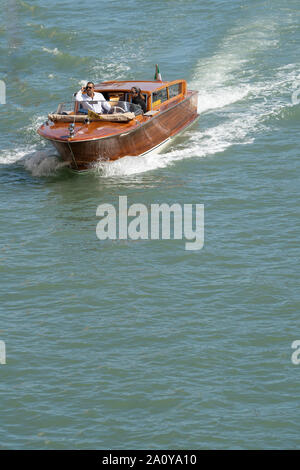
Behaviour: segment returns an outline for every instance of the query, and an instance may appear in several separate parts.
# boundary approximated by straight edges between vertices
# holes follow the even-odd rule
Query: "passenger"
[[[110,104],[107,102],[102,94],[94,91],[94,82],[88,82],[86,86],[82,86],[81,90],[78,91],[75,98],[77,102],[79,102],[84,110],[91,110],[99,114],[105,113],[109,113],[111,110]],[[97,101],[97,103],[90,103],[90,101]]]
[[[132,96],[132,103],[135,104],[140,105],[144,113],[146,112],[146,105],[144,97],[141,92],[141,89],[137,87],[132,87],[130,92]]]

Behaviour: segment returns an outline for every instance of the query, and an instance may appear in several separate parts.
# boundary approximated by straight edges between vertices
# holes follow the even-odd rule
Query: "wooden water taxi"
[[[38,130],[39,135],[48,140],[53,144],[62,158],[73,170],[85,170],[91,167],[96,161],[112,161],[127,156],[141,156],[158,149],[196,120],[198,116],[197,110],[198,92],[187,89],[187,84],[185,80],[164,81],[107,81],[94,85],[95,92],[101,93],[110,106],[111,110],[108,114],[97,114],[91,111],[86,112],[76,100],[69,104],[63,103],[59,105],[56,113],[48,115],[48,119]],[[141,107],[132,103],[132,97],[130,92],[133,87],[139,87],[146,104],[145,112],[141,111]]]

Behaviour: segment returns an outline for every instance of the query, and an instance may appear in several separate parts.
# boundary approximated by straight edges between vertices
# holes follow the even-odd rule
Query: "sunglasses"
[[[89,86],[87,87],[85,88],[87,89],[93,89],[95,87]]]

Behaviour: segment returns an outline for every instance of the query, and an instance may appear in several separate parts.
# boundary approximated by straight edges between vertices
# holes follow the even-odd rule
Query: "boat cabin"
[[[100,92],[108,103],[114,108],[114,112],[133,112],[136,116],[143,113],[139,106],[131,103],[132,97],[130,92],[133,87],[137,87],[141,89],[142,94],[145,100],[146,108],[145,115],[149,117],[155,114],[159,111],[165,110],[184,99],[187,95],[187,84],[185,80],[177,80],[173,81],[107,81],[95,85],[95,92]],[[61,115],[70,115],[87,114],[80,101],[60,103],[54,116]]]
[[[181,101],[187,94],[187,85],[185,80],[176,80],[174,81],[109,81],[95,84],[95,91],[102,93],[105,99],[113,105],[119,102],[131,102],[131,98],[130,91],[132,87],[139,87],[145,99],[146,105],[146,111],[149,112],[157,110],[163,107],[169,107],[166,105],[173,104],[177,101]]]

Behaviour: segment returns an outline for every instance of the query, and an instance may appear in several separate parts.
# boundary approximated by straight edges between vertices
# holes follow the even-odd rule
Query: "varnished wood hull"
[[[88,168],[97,161],[113,161],[126,156],[140,156],[159,146],[171,137],[173,137],[194,121],[198,117],[197,110],[197,92],[190,92],[184,99],[170,106],[151,117],[144,118],[135,128],[116,133],[115,135],[87,140],[78,141],[70,139],[64,141],[60,140],[50,139],[53,144],[63,159],[69,163],[71,168],[78,170],[84,170]]]

